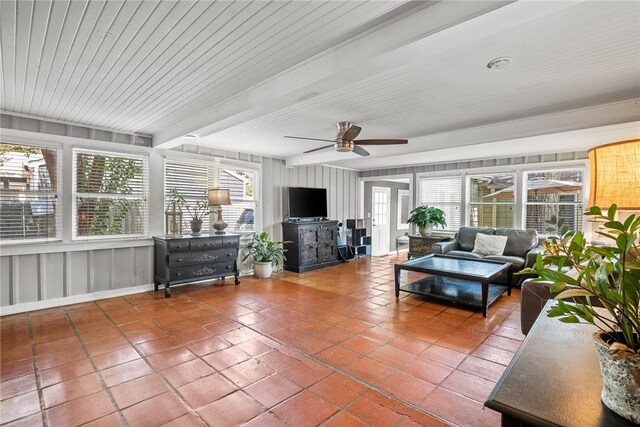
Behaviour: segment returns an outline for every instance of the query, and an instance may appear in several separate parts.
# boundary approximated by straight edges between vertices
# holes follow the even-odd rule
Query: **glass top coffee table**
[[[439,299],[482,308],[482,316],[486,318],[487,308],[506,290],[511,296],[512,263],[505,262],[478,260],[432,254],[395,265],[395,297],[399,298],[399,292],[403,291]],[[425,274],[425,276],[401,285],[401,274],[403,270]],[[507,274],[507,286],[490,283],[503,274]]]

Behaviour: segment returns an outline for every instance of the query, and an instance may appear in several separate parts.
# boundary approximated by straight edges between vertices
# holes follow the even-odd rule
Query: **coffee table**
[[[480,260],[432,254],[395,265],[395,297],[399,298],[399,292],[403,291],[438,299],[481,308],[483,317],[486,317],[487,309],[505,290],[511,295],[512,264],[507,262]],[[426,276],[408,283],[401,285],[401,274],[403,270],[425,274]],[[507,274],[507,286],[490,283],[503,274]]]

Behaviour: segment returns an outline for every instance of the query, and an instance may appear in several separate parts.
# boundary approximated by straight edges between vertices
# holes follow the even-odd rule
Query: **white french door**
[[[388,255],[390,246],[390,203],[391,189],[387,187],[374,187],[372,189],[372,247],[372,256],[381,256]]]

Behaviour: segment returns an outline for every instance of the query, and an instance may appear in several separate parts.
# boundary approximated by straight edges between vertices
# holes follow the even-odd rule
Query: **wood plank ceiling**
[[[2,110],[130,132],[154,133],[161,129],[176,111],[205,91],[219,102],[239,91],[256,84],[348,38],[368,25],[374,25],[377,19],[402,8],[403,2],[269,1],[180,1],[3,1],[1,28],[2,68]]]

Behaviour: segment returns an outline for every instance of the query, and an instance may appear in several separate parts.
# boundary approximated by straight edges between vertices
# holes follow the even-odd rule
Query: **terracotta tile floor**
[[[261,426],[416,426],[420,425],[499,426],[499,414],[483,407],[483,402],[524,338],[519,331],[519,291],[501,297],[490,309],[485,320],[477,310],[438,303],[402,292],[399,301],[394,298],[393,264],[405,257],[362,258],[334,267],[301,274],[285,272],[267,281],[245,276],[238,287],[232,281],[177,287],[169,300],[159,291],[1,317],[1,424],[15,426],[158,426],[162,425]]]

